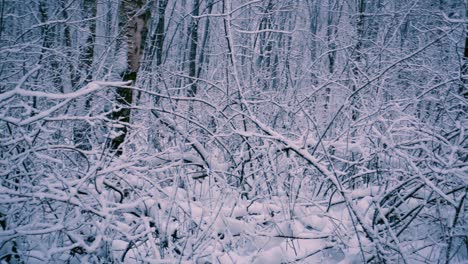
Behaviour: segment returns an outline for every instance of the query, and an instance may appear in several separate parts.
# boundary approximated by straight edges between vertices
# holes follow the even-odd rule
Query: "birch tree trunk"
[[[124,32],[127,45],[127,61],[128,63],[127,68],[122,77],[123,81],[130,81],[135,82],[137,78],[137,74],[140,67],[140,62],[143,53],[145,40],[147,33],[147,23],[150,17],[149,11],[147,11],[146,0],[139,0],[135,1],[127,0],[123,0],[119,8],[120,8],[121,30]],[[113,115],[114,119],[122,124],[117,130],[118,135],[112,139],[111,148],[116,151],[117,156],[123,153],[120,147],[124,141],[128,132],[128,126],[130,122],[131,111],[129,107],[132,105],[133,93],[131,89],[123,88],[118,87],[117,90],[117,101],[120,107]]]

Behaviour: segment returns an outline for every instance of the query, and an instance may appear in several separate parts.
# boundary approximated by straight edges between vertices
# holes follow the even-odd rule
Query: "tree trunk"
[[[459,94],[465,98],[468,98],[468,92],[466,88],[468,85],[468,25],[466,28],[466,34],[464,51],[464,55],[463,62],[461,70],[461,78],[463,83],[464,84],[460,86],[459,90]],[[467,12],[467,17],[468,15],[468,10]]]
[[[120,12],[121,26],[125,35],[128,49],[127,54],[127,60],[128,64],[127,69],[123,74],[122,80],[135,82],[137,78],[137,73],[140,66],[140,60],[143,52],[144,42],[147,32],[147,22],[150,17],[149,12],[150,11],[142,10],[146,8],[146,0],[140,0],[134,1],[128,0],[124,0],[121,4],[119,12]],[[127,126],[130,122],[131,111],[129,107],[132,103],[133,93],[131,89],[121,88],[117,88],[117,101],[121,108],[113,113],[113,119],[123,123],[123,126],[117,129],[118,136],[112,139],[111,148],[116,151],[117,156],[123,152],[120,146],[124,141],[127,134]]]
[[[357,35],[357,42],[354,49],[354,55],[351,59],[355,61],[352,64],[352,74],[354,79],[352,82],[352,93],[356,92],[359,76],[359,71],[358,67],[361,62],[362,56],[361,57],[362,40],[364,36],[364,14],[366,10],[366,5],[365,0],[359,0],[357,10],[358,11],[356,27]],[[359,116],[360,103],[359,100],[359,94],[353,97],[351,103],[351,107],[352,111],[351,116],[352,121],[358,120]]]
[[[210,23],[210,18],[207,18],[205,24],[204,33],[203,37],[202,44],[200,51],[198,63],[200,67],[198,68],[197,73],[197,79],[201,77],[202,68],[205,63],[209,65],[209,57],[205,58],[205,54],[206,46],[208,42],[210,34],[209,35]],[[209,0],[207,4],[207,13],[208,15],[212,13],[213,5],[213,0]]]
[[[191,85],[188,92],[188,96],[192,97],[196,95],[197,91],[197,83],[196,76],[197,72],[196,61],[198,41],[198,18],[193,17],[190,28],[192,33],[190,33],[191,39],[189,57],[189,76],[191,80]],[[193,9],[192,16],[199,16],[199,0],[195,0]]]

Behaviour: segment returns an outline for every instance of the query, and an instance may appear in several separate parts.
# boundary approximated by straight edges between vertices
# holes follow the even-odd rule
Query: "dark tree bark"
[[[159,14],[155,37],[156,59],[156,65],[159,66],[162,64],[162,59],[163,47],[165,36],[165,13],[168,2],[168,0],[161,0],[163,1],[159,1],[158,10],[158,16]]]
[[[205,55],[206,47],[209,40],[210,34],[209,35],[210,29],[210,20],[211,19],[207,18],[205,24],[204,33],[203,37],[202,44],[200,51],[198,63],[200,66],[197,71],[197,78],[200,78],[203,66],[203,65],[208,64],[209,64],[209,59]],[[209,0],[207,4],[207,13],[208,15],[212,13],[213,5],[213,0]]]
[[[464,85],[461,85],[459,89],[459,94],[463,96],[464,98],[468,98],[468,92],[466,88],[468,84],[468,25],[466,28],[466,34],[464,51],[464,55],[462,67],[461,72],[461,78]]]
[[[154,60],[158,68],[163,62],[163,50],[164,42],[166,37],[165,26],[165,21],[166,17],[165,14],[168,3],[168,0],[162,0],[157,2],[157,21],[156,26],[152,32],[151,37],[150,43],[148,48],[148,52],[145,56],[150,60],[147,65],[153,65]]]
[[[196,81],[197,67],[196,62],[198,42],[198,18],[193,17],[191,22],[190,31],[190,37],[191,43],[190,41],[189,62],[189,75],[191,79],[191,85],[188,92],[188,96],[192,97],[196,95],[197,91],[197,79]],[[199,0],[195,0],[192,13],[192,16],[199,16]]]
[[[120,28],[122,28],[126,39],[128,48],[127,57],[128,64],[127,69],[124,73],[122,79],[125,81],[136,81],[144,46],[144,42],[147,32],[147,22],[150,17],[149,11],[146,8],[146,0],[140,0],[134,1],[128,0],[124,0],[121,4],[120,8],[121,24]],[[111,148],[116,151],[117,156],[122,153],[120,146],[124,141],[128,131],[127,126],[130,122],[131,111],[129,107],[132,103],[133,93],[131,89],[121,88],[117,88],[117,101],[121,107],[120,109],[114,112],[113,119],[117,120],[125,124],[123,127],[117,129],[119,135],[112,139]]]

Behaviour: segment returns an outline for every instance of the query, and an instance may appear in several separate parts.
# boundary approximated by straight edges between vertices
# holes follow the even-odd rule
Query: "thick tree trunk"
[[[150,17],[149,12],[144,10],[146,7],[146,0],[139,0],[135,1],[129,0],[125,0],[120,4],[121,27],[125,33],[128,48],[127,57],[128,66],[123,75],[123,80],[135,82],[137,78],[137,73],[139,69],[144,46],[144,42],[147,32],[147,22]],[[132,103],[133,93],[131,89],[121,88],[117,88],[117,101],[122,108],[121,108],[113,114],[113,118],[123,123],[123,127],[118,128],[119,135],[112,139],[111,147],[119,156],[122,152],[120,146],[124,141],[127,134],[127,126],[130,122],[131,111],[129,107]]]

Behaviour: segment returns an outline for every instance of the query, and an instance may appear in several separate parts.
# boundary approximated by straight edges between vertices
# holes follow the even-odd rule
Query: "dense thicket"
[[[466,202],[468,165],[467,118],[468,104],[468,3],[460,0],[393,1],[375,0],[181,0],[59,0],[0,0],[0,259],[2,263],[322,263],[455,263],[468,261]]]

